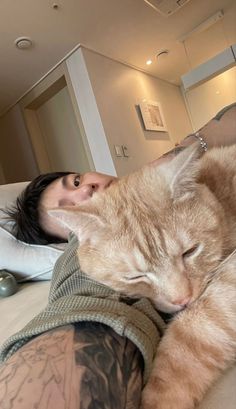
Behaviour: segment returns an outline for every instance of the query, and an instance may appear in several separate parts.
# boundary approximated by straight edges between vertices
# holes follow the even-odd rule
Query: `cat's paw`
[[[193,406],[190,400],[181,398],[180,394],[173,393],[173,391],[170,384],[166,382],[163,382],[159,379],[155,377],[152,377],[142,392],[141,409],[193,409]]]
[[[177,407],[173,400],[170,400],[168,396],[164,397],[160,395],[159,395],[157,391],[156,392],[147,390],[142,396],[141,407],[140,409],[182,409],[182,407],[177,405]]]
[[[151,382],[149,382],[142,392],[141,409],[158,409],[161,407],[159,406],[158,405],[158,395],[157,391],[155,387],[153,387]]]

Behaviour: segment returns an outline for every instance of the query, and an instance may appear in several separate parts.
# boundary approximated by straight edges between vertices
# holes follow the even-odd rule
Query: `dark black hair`
[[[54,172],[40,175],[33,180],[20,195],[17,199],[14,206],[5,210],[9,220],[14,221],[13,233],[17,239],[30,244],[40,244],[61,243],[66,241],[63,239],[45,232],[41,227],[39,221],[39,204],[41,195],[47,186],[57,179],[75,172]]]

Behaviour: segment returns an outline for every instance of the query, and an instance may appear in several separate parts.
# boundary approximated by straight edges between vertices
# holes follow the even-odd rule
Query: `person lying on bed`
[[[21,331],[13,336],[5,343],[1,352],[1,359],[5,361],[0,370],[0,406],[15,409],[48,408],[79,409],[119,409],[123,408],[138,409],[142,386],[148,377],[156,345],[165,327],[164,323],[159,315],[148,302],[137,309],[135,303],[131,304],[107,289],[81,275],[76,257],[77,239],[47,216],[47,210],[54,207],[77,204],[104,190],[112,183],[116,183],[116,178],[93,172],[80,175],[73,173],[54,173],[40,176],[30,183],[16,203],[16,210],[9,213],[16,224],[16,235],[18,239],[31,243],[46,244],[70,240],[67,248],[56,264],[52,280],[48,306]],[[231,124],[235,122],[235,105],[231,109],[225,110],[199,132],[209,147],[235,143],[236,133]],[[196,136],[189,136],[175,149],[157,161],[169,160],[188,144],[196,141]],[[121,318],[128,315],[130,322]]]

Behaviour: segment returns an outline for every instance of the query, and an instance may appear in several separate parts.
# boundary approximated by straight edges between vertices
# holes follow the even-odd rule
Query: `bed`
[[[6,270],[14,275],[18,283],[18,290],[14,295],[4,298],[0,296],[0,313],[2,318],[0,321],[0,345],[11,335],[23,327],[28,322],[46,305],[47,301],[50,284],[50,280],[55,262],[62,253],[65,245],[52,246],[32,245],[17,241],[12,233],[12,223],[6,221],[4,212],[4,208],[11,205],[24,188],[27,186],[28,182],[17,183],[0,186],[0,270]]]

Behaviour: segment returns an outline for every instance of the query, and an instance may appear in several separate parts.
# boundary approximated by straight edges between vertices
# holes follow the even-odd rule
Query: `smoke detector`
[[[163,15],[167,17],[178,11],[181,8],[191,0],[144,0],[147,4]]]
[[[29,49],[33,44],[32,40],[28,37],[20,37],[16,39],[15,42],[16,47],[20,49]]]
[[[156,59],[159,60],[159,59],[163,59],[168,56],[169,52],[169,50],[165,49],[160,51],[156,54]]]

